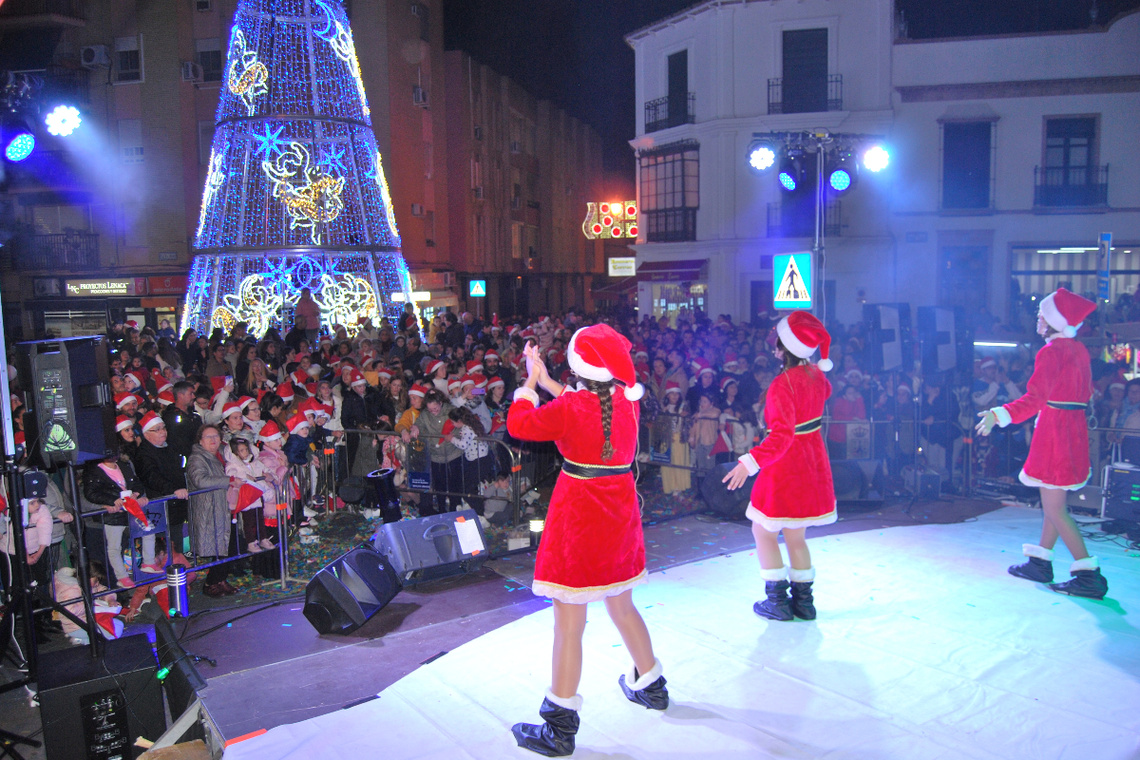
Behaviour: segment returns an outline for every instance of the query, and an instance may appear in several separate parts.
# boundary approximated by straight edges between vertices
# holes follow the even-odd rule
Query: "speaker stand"
[[[16,750],[16,746],[23,745],[34,748],[38,748],[42,746],[42,742],[0,729],[0,758],[9,756],[17,760],[24,760],[23,756]]]

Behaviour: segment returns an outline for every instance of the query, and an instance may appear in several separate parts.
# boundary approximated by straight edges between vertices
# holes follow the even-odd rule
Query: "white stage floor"
[[[810,539],[818,575],[815,587],[817,621],[771,622],[755,616],[750,607],[763,594],[753,551],[710,559],[654,575],[634,592],[663,665],[673,704],[662,714],[626,702],[615,680],[630,664],[602,604],[590,604],[581,692],[585,700],[574,758],[846,758],[932,760],[957,758],[1111,760],[1140,757],[1140,555],[1113,544],[1090,544],[1110,584],[1109,597],[1100,602],[1067,597],[1005,573],[1005,567],[1020,560],[1020,544],[1037,538],[1040,511],[1009,507],[964,524],[893,528]],[[509,729],[517,721],[538,722],[537,711],[549,680],[552,615],[548,608],[476,639],[408,675],[365,704],[273,730],[227,749],[226,760],[282,758],[314,760],[368,757],[470,759],[539,757],[516,747]],[[1069,558],[1062,549],[1054,570],[1066,580]]]

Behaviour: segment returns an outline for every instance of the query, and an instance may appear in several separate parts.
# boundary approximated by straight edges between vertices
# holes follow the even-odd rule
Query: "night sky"
[[[550,99],[596,128],[604,139],[606,172],[629,183],[633,176],[633,156],[628,144],[635,131],[634,57],[623,36],[697,3],[692,0],[444,0],[446,47],[466,50],[483,63],[513,78],[538,97]],[[1140,7],[1140,0],[897,0],[897,6],[904,12],[910,38],[921,38],[1079,29],[1089,26],[1090,11],[1095,1],[1099,23],[1105,23],[1124,10]]]

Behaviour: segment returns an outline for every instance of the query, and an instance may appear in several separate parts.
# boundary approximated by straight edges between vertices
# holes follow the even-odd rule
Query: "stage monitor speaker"
[[[390,561],[370,546],[365,545],[351,550],[318,572],[307,586],[303,614],[320,634],[346,634],[358,628],[390,602],[400,589],[400,583]]]
[[[1140,469],[1117,466],[1109,466],[1106,471],[1106,484],[1104,489],[1103,518],[1134,522],[1140,522]]]
[[[403,586],[469,573],[478,569],[487,557],[486,543],[478,516],[473,510],[466,509],[402,521],[386,523],[378,528],[372,539],[373,546],[390,560]]]
[[[31,465],[47,467],[64,462],[79,464],[104,458],[111,453],[115,441],[114,424],[115,414],[109,383],[109,360],[106,340],[103,335],[63,339],[17,343],[18,370],[21,387],[28,391],[26,402],[29,415],[25,430],[29,459]]]
[[[749,502],[752,488],[755,482],[755,476],[749,477],[741,487],[730,492],[723,480],[736,465],[734,461],[717,465],[709,476],[705,477],[700,487],[700,493],[707,506],[718,516],[728,519],[744,519]]]
[[[93,659],[87,647],[78,647],[42,654],[39,669],[39,698],[45,748],[47,760],[72,760],[122,758],[137,758],[144,750],[133,745],[139,736],[154,742],[166,731],[165,714],[154,651],[147,636],[141,634],[104,642],[105,652],[102,658]]]
[[[167,614],[160,614],[155,623],[155,643],[160,665],[170,670],[162,683],[166,693],[171,715],[176,717],[182,714],[195,699],[199,691],[204,690],[207,684],[195,666],[193,659],[180,644]],[[193,735],[188,738],[204,738],[200,735]]]
[[[910,328],[910,306],[906,303],[864,305],[864,320],[868,326],[867,354],[868,370],[872,372],[882,372],[901,368],[910,369],[904,365],[907,359],[908,339]],[[842,356],[840,345],[838,357]]]

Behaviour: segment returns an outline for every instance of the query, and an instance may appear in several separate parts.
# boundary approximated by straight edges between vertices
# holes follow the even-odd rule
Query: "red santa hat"
[[[216,395],[220,391],[228,384],[232,382],[232,377],[226,376],[218,376],[210,378],[212,389]]]
[[[636,374],[630,352],[632,345],[630,341],[611,327],[603,323],[581,328],[574,333],[567,348],[569,367],[580,378],[602,382],[617,380],[626,386],[624,390],[627,400],[636,401],[644,395],[644,388],[636,379]]]
[[[484,361],[488,361],[493,359],[497,361],[501,361],[500,355],[494,350],[488,350],[484,355]]]
[[[320,403],[318,406],[318,413],[325,415],[330,421],[335,413],[335,407],[333,404],[325,403]]]
[[[674,392],[680,394],[681,392],[681,388],[678,382],[673,380],[667,380],[665,387],[665,394],[674,393]]]
[[[427,377],[432,377],[437,372],[440,367],[446,366],[443,361],[438,359],[432,361],[428,364],[426,373]]]
[[[290,381],[296,385],[303,387],[308,380],[308,376],[306,372],[300,368],[299,368],[289,375]]]
[[[482,362],[477,360],[471,360],[466,363],[466,371],[468,375],[473,375],[481,372],[484,368]]]
[[[137,329],[139,323],[135,320],[129,320],[124,323],[125,327],[132,329]]]
[[[146,373],[140,370],[138,370],[131,372],[127,372],[124,376],[124,380],[130,385],[136,388],[142,388],[145,383]]]
[[[222,418],[224,419],[232,414],[238,414],[240,417],[241,411],[241,407],[239,403],[235,401],[230,401],[225,403],[222,409]]]
[[[445,441],[445,438],[453,432],[455,428],[455,423],[451,419],[447,419],[444,424],[441,430],[441,436],[439,439],[439,445],[443,445]]]
[[[134,394],[124,392],[124,393],[115,394],[114,398],[116,409],[121,409],[133,401],[136,405],[141,401]]]
[[[169,380],[157,369],[152,371],[151,375],[154,381],[156,387],[156,391],[160,392],[165,389],[171,388],[173,387]]]
[[[414,383],[408,391],[408,396],[417,396],[420,398],[424,398],[428,390],[427,387],[418,383]]]
[[[283,402],[287,405],[294,399],[295,394],[291,383],[285,382],[276,387],[274,391]]]
[[[464,375],[460,380],[461,387],[470,386],[475,386],[476,382],[474,378],[470,375]]]
[[[115,428],[116,432],[120,432],[129,429],[133,426],[133,420],[120,414],[116,419],[116,424]]]
[[[238,492],[236,502],[231,513],[236,514],[256,504],[261,500],[263,493],[259,488],[249,483],[243,483],[240,487]]]
[[[795,356],[802,359],[808,359],[818,348],[821,358],[817,365],[824,373],[835,367],[829,356],[831,337],[819,319],[809,312],[803,311],[795,311],[780,320],[777,326],[777,333],[784,347]]]
[[[1062,287],[1043,299],[1039,308],[1039,313],[1045,320],[1048,325],[1068,338],[1074,338],[1083,321],[1097,308],[1095,303]]]
[[[377,374],[378,378],[386,378],[391,379],[394,374],[391,370],[383,367],[377,370]]]
[[[144,433],[157,426],[164,424],[163,419],[151,411],[142,417],[140,421],[141,428]]]
[[[491,379],[487,384],[487,389],[488,391],[496,387],[505,387],[505,383],[502,378],[496,376]]]
[[[462,385],[461,379],[457,377],[453,377],[449,379],[447,386],[449,392],[460,389]]]
[[[997,367],[997,362],[995,358],[990,356],[987,356],[982,359],[978,367],[982,369],[989,367]]]
[[[350,374],[350,386],[365,385],[367,381],[361,372],[354,368]]]
[[[271,420],[262,425],[258,438],[262,441],[268,441],[282,438],[282,433],[279,427],[275,421]]]
[[[737,384],[737,380],[732,377],[726,377],[721,380],[720,385],[720,389],[722,393],[726,390],[729,385],[733,384]]]
[[[243,396],[238,401],[239,406],[244,413],[248,406],[255,403],[255,399],[250,396]]]
[[[306,429],[311,427],[311,423],[303,413],[297,413],[288,419],[286,424],[291,434],[299,434]]]
[[[473,381],[476,388],[486,388],[488,382],[486,377],[480,373],[476,373],[470,376],[470,378]]]
[[[311,399],[317,395],[318,386],[316,382],[309,382],[303,386],[305,391]]]
[[[170,388],[162,390],[158,395],[157,398],[158,403],[163,406],[167,406],[172,405],[175,401],[173,392]]]
[[[321,404],[314,398],[308,398],[299,404],[298,408],[298,412],[307,416],[316,414]]]

